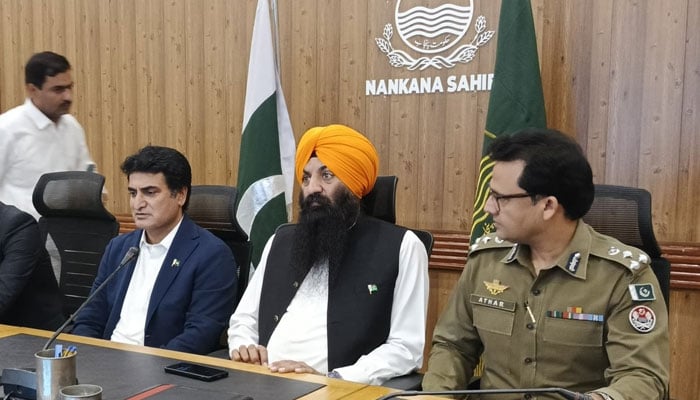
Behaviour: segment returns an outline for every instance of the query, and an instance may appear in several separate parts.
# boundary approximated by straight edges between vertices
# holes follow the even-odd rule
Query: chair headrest
[[[237,190],[234,186],[214,185],[193,185],[187,212],[188,216],[196,223],[205,229],[229,232],[235,236],[236,240],[245,241],[249,238],[239,225],[235,215],[237,196]]]
[[[372,191],[362,198],[362,205],[364,210],[367,215],[392,223],[396,223],[395,205],[396,201],[396,192],[398,177],[394,176],[378,176]]]
[[[104,176],[96,173],[84,171],[64,171],[43,174],[35,186],[32,199],[35,209],[44,217],[77,217],[82,218],[116,220],[114,216],[105,209],[102,200],[102,191],[105,180]]]
[[[645,189],[623,186],[596,184],[594,201],[588,213],[582,219],[599,232],[616,238],[626,244],[640,248],[653,258],[660,256],[661,251],[655,237],[653,229],[651,207],[651,194]]]

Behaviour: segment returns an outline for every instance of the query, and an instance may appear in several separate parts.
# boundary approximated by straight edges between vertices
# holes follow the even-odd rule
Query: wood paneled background
[[[75,86],[74,114],[85,128],[91,153],[107,179],[108,207],[114,214],[129,212],[125,181],[117,166],[125,157],[147,143],[176,147],[187,155],[192,164],[195,184],[235,184],[240,139],[249,46],[256,0],[0,0],[0,112],[23,101],[23,65],[32,53],[49,49],[66,55],[72,63]],[[596,182],[644,187],[652,193],[655,232],[659,241],[700,242],[700,95],[700,3],[696,0],[592,0],[588,1],[532,0],[549,125],[576,137],[588,153]],[[281,76],[296,138],[311,126],[333,123],[349,124],[367,135],[377,146],[381,159],[380,173],[399,175],[398,221],[405,225],[427,229],[468,230],[471,225],[472,202],[489,92],[380,96],[365,96],[365,80],[492,73],[497,38],[480,48],[473,62],[447,70],[410,71],[393,68],[375,44],[386,23],[393,23],[395,0],[279,0]],[[488,29],[497,29],[500,0],[475,0],[475,15],[485,15]],[[696,371],[674,371],[674,380],[693,381]],[[698,393],[678,391],[673,397],[689,400]],[[676,292],[672,303],[688,296],[686,292]],[[436,5],[443,1],[424,0],[421,5]],[[395,37],[394,46],[403,46]]]

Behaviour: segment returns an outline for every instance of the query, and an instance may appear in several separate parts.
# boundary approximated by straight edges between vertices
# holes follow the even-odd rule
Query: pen
[[[525,301],[524,305],[533,324],[537,322],[536,321],[532,312],[530,308],[528,303],[526,302]]]
[[[66,357],[74,355],[77,351],[77,347],[74,345],[70,345],[66,351],[65,357],[66,355]]]
[[[64,356],[63,355],[63,346],[60,344],[56,344],[54,352],[54,355],[56,358]]]

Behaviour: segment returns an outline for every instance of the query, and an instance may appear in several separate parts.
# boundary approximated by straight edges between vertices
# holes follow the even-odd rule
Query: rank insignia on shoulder
[[[628,288],[633,301],[652,301],[656,299],[653,286],[649,283],[645,283],[643,284],[632,284],[628,285]]]
[[[608,254],[612,256],[616,255],[620,253],[620,250],[618,248],[614,247],[610,247],[608,250]]]
[[[653,330],[655,326],[656,321],[656,317],[654,311],[650,308],[644,305],[640,305],[634,307],[629,314],[629,319],[630,323],[635,330],[641,333],[647,333]]]
[[[469,252],[473,252],[479,250],[493,248],[499,248],[506,247],[514,245],[500,238],[494,234],[486,234],[476,239],[475,242],[470,245]]]
[[[501,284],[499,280],[495,279],[491,282],[484,281],[484,283],[486,287],[490,294],[494,295],[498,295],[502,293],[509,288],[509,286],[503,285]]]

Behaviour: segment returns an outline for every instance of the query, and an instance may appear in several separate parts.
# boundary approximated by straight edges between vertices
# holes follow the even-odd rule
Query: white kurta
[[[424,245],[413,232],[407,231],[401,243],[399,258],[399,269],[393,296],[393,303],[389,335],[386,342],[368,354],[364,355],[353,364],[335,369],[344,379],[378,385],[390,378],[406,374],[421,367],[424,348],[429,285],[428,280],[428,259]],[[270,362],[288,359],[305,362],[318,371],[326,374],[328,357],[326,320],[327,316],[328,276],[318,272],[319,268],[315,267],[303,282],[272,335],[268,344],[268,358]],[[268,240],[261,257],[261,261],[231,319],[228,334],[229,350],[237,349],[242,345],[257,344],[259,339],[258,328],[259,306],[264,274],[273,236]]]

